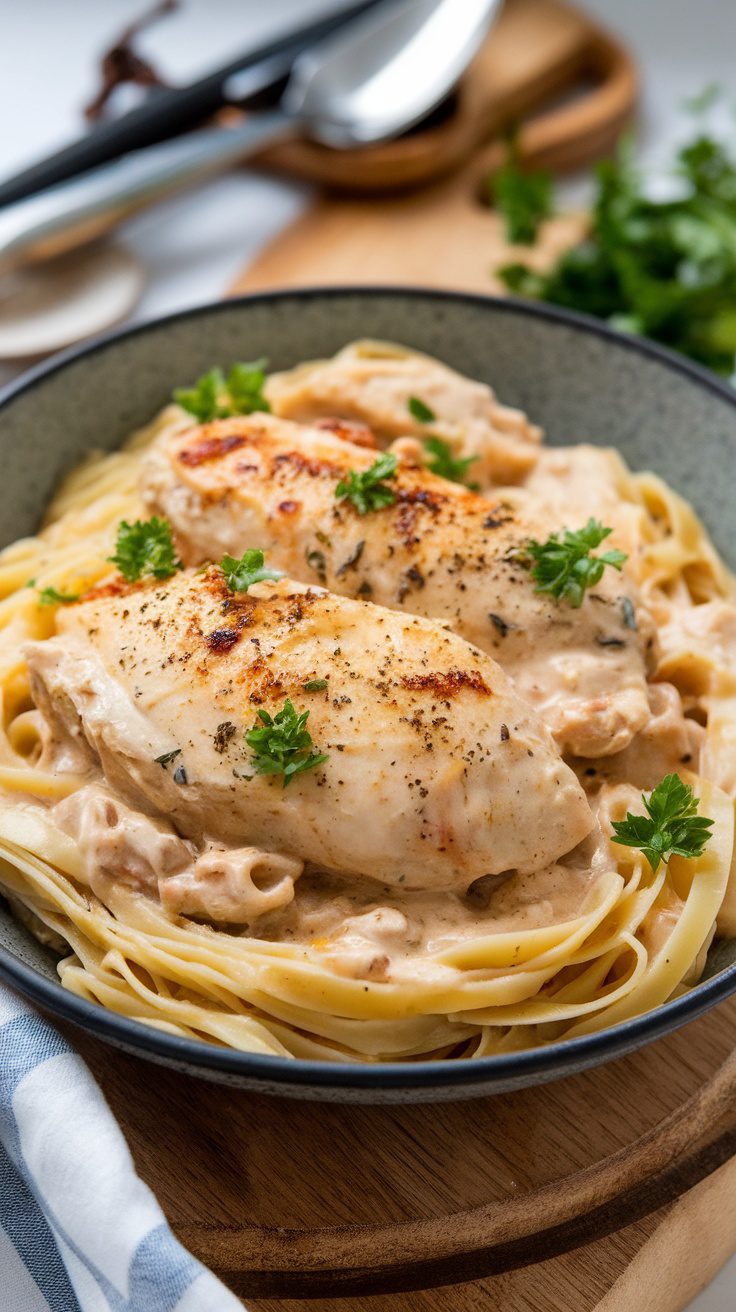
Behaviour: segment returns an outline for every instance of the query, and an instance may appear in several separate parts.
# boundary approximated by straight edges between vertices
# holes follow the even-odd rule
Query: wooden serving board
[[[252,1096],[166,1071],[114,1051],[76,1030],[69,1033],[98,1078],[125,1132],[141,1175],[152,1186],[179,1238],[257,1312],[492,1312],[678,1312],[707,1284],[736,1243],[736,998],[681,1031],[627,1058],[550,1085],[467,1103],[421,1106],[373,1107],[308,1103]]]

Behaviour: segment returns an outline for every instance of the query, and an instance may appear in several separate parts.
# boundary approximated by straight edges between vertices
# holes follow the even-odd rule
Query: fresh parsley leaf
[[[530,245],[535,242],[541,223],[553,213],[552,175],[545,171],[528,172],[519,167],[516,149],[511,141],[506,163],[498,170],[489,183],[491,201],[504,217],[506,228],[506,239],[511,243]]]
[[[81,595],[80,593],[62,593],[52,586],[47,586],[39,591],[38,601],[41,606],[50,606],[68,604],[78,601]]]
[[[306,726],[310,711],[298,713],[288,698],[282,709],[273,717],[264,709],[259,710],[256,722],[245,734],[245,739],[253,754],[252,761],[255,773],[266,775],[282,775],[284,789],[297,774],[316,767],[329,759],[329,755],[316,750]]]
[[[666,863],[673,854],[690,859],[701,856],[707,844],[714,821],[696,814],[700,799],[694,797],[692,789],[673,773],[666,776],[648,796],[642,793],[642,801],[647,815],[635,815],[628,811],[625,820],[612,822],[614,833],[613,841],[622,845],[641,849],[654,873],[662,861]]]
[[[160,764],[165,769],[167,765],[171,763],[175,758],[181,755],[181,749],[177,748],[154,758],[154,762]]]
[[[558,600],[564,597],[573,608],[580,608],[586,590],[600,581],[606,565],[620,570],[628,556],[615,548],[597,557],[591,554],[613,530],[591,517],[584,527],[576,531],[565,529],[560,533],[553,533],[543,544],[532,538],[526,545],[526,553],[532,562],[531,574],[537,584],[536,592],[550,594]]]
[[[360,472],[350,471],[346,479],[342,479],[336,486],[335,495],[338,500],[349,499],[361,515],[383,508],[394,503],[396,499],[396,492],[381,480],[395,478],[398,465],[397,456],[385,452],[367,470]]]
[[[408,409],[412,416],[419,422],[425,424],[435,421],[436,416],[432,409],[422,400],[416,396],[411,396],[408,401]]]
[[[149,521],[121,522],[118,528],[115,554],[108,558],[117,568],[126,581],[133,582],[146,575],[161,579],[167,578],[183,566],[176,554],[170,523],[166,519],[153,516]]]
[[[465,484],[468,469],[479,457],[475,455],[468,457],[454,457],[449,443],[435,434],[424,439],[424,445],[428,457],[426,462],[427,466],[434,474],[452,481]],[[478,489],[478,483],[467,484],[473,491]]]
[[[226,584],[231,591],[246,592],[253,584],[263,581],[277,580],[283,577],[283,571],[264,568],[264,552],[257,549],[248,549],[239,560],[227,554],[222,557],[220,566],[225,576]]]
[[[328,686],[328,680],[324,679],[316,679],[310,680],[303,685],[306,692],[313,692],[325,690]]]
[[[658,200],[651,197],[647,181],[634,167],[630,141],[624,140],[614,158],[600,162],[596,169],[596,192],[589,233],[581,242],[562,254],[550,271],[540,274],[518,261],[496,271],[510,291],[598,316],[620,330],[650,337],[734,379],[736,354],[736,154],[707,130],[703,117],[715,99],[710,88],[690,107],[698,116],[694,135],[677,153],[668,171],[677,181],[677,193]]]
[[[200,377],[194,387],[175,389],[173,399],[202,423],[218,418],[270,410],[270,406],[263,393],[268,362],[265,358],[249,363],[233,363],[226,377],[221,368],[216,366]]]

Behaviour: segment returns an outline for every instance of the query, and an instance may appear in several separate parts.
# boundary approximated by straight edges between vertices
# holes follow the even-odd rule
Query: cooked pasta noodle
[[[713,933],[736,934],[736,889],[732,878],[733,796],[736,785],[736,610],[732,580],[690,507],[653,473],[630,474],[613,453],[597,453],[598,469],[618,511],[610,520],[630,545],[629,571],[657,627],[661,650],[649,683],[677,689],[688,725],[705,727],[703,750],[679,769],[715,825],[704,854],[691,860],[676,855],[654,873],[641,852],[610,842],[610,824],[638,801],[634,745],[600,763],[570,756],[605,835],[595,848],[585,845],[523,882],[506,881],[484,902],[434,889],[405,892],[308,870],[297,882],[294,903],[244,928],[172,912],[133,882],[102,873],[91,887],[80,843],[56,821],[56,806],[89,782],[89,771],[74,757],[48,760],[48,726],[33,697],[24,652],[26,642],[43,642],[55,634],[59,609],[39,602],[42,588],[83,594],[109,578],[117,524],[144,516],[139,489],[141,462],[153,443],[187,431],[192,420],[173,405],[117,454],[92,456],[58,490],[39,535],[13,544],[0,557],[0,686],[3,710],[0,743],[0,886],[42,939],[67,945],[59,963],[60,982],[73,993],[164,1031],[247,1051],[342,1062],[482,1056],[585,1034],[658,1006],[697,979]],[[336,907],[358,942],[391,943],[392,970],[384,976],[354,966],[361,953],[335,929]],[[576,456],[572,447],[562,474],[541,464],[535,478],[572,488]]]

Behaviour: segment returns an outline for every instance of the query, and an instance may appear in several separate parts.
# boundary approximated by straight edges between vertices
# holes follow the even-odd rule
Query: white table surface
[[[73,138],[82,128],[81,109],[96,90],[96,57],[147,4],[141,0],[0,0],[4,76],[0,80],[0,176],[6,176]],[[251,255],[301,210],[309,188],[238,171],[220,178],[127,224],[121,235],[146,267],[149,284],[132,318],[142,320],[219,297]],[[577,0],[601,20],[617,28],[638,56],[646,76],[639,142],[644,159],[653,166],[666,159],[670,145],[687,129],[677,106],[712,81],[732,89],[736,28],[736,4],[731,0],[597,0]],[[234,53],[298,21],[339,6],[340,0],[182,0],[181,10],[140,39],[140,47],[173,81],[184,81],[232,57]],[[736,1257],[692,1305],[689,1312],[733,1312],[736,1301]],[[653,1292],[642,1289],[638,1312],[647,1312]],[[580,194],[580,185],[567,183],[563,193],[574,201]],[[736,135],[736,122],[724,112],[722,121]],[[0,381],[13,375],[9,367],[0,365]]]

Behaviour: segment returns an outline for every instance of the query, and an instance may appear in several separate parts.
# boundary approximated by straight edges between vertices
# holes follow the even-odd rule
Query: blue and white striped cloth
[[[138,1178],[125,1140],[88,1068],[58,1032],[10,991],[0,985],[0,1307],[3,1312],[242,1312],[243,1304],[181,1246],[174,1237],[151,1190]]]

